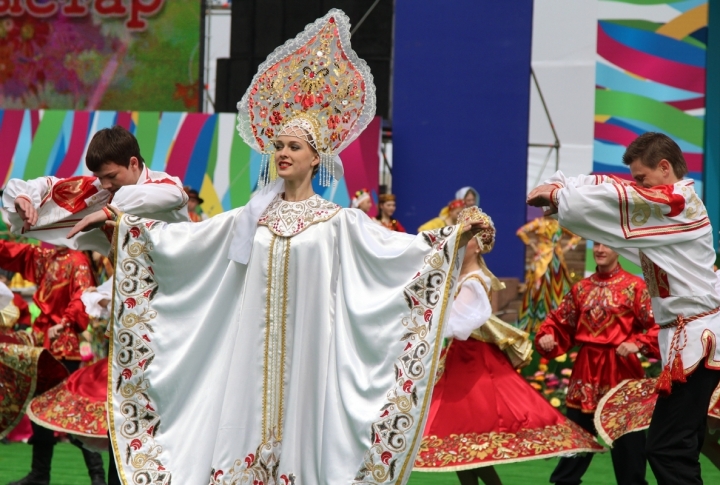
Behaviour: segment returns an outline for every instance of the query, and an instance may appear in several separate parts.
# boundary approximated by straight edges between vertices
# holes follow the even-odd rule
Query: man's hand
[[[616,353],[622,357],[626,357],[629,355],[639,352],[639,348],[636,344],[629,342],[624,342],[620,344],[616,350]]]
[[[66,238],[69,239],[81,232],[85,232],[95,228],[99,228],[107,222],[108,218],[107,214],[102,210],[100,210],[87,215],[71,229]]]
[[[36,224],[38,219],[38,213],[32,201],[27,196],[20,196],[15,198],[14,205],[17,213],[23,221],[23,232],[30,230],[30,228]]]
[[[545,215],[549,215],[557,213],[557,209],[551,206],[551,192],[558,187],[555,185],[545,184],[537,187],[529,193],[526,203],[531,206],[540,207],[551,207],[545,211]]]
[[[489,227],[487,223],[482,222],[478,222],[470,225],[464,225],[462,229],[462,233],[460,237],[460,247],[465,247],[473,236],[478,233],[483,229],[485,229]]]
[[[541,206],[550,206],[550,195],[552,191],[558,187],[555,185],[548,184],[544,184],[536,187],[528,194],[527,199],[527,205],[542,207]]]
[[[541,337],[538,341],[538,345],[542,350],[546,352],[550,352],[557,344],[555,341],[553,336],[548,334]]]
[[[115,215],[114,219],[111,219],[107,221],[107,225],[111,226],[116,227],[119,219],[122,217],[123,213],[116,207],[109,204],[106,207]]]
[[[53,326],[48,329],[48,336],[51,340],[55,339],[59,335],[62,330],[64,326],[62,323]]]

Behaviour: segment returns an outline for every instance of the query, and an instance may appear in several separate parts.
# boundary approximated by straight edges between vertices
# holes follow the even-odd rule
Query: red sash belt
[[[715,308],[687,318],[682,315],[678,315],[674,321],[668,324],[660,325],[660,329],[665,329],[677,327],[672,339],[669,350],[668,362],[659,376],[655,390],[658,394],[665,395],[669,395],[672,387],[672,382],[686,383],[686,379],[681,354],[682,350],[686,347],[688,341],[686,327],[687,324],[710,315],[720,312],[720,307]]]

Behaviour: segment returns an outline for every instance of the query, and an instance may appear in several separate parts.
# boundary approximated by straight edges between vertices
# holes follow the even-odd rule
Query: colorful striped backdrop
[[[708,17],[708,0],[598,0],[598,13],[594,148],[593,173],[611,173],[629,178],[629,169],[622,164],[622,156],[629,143],[640,134],[649,131],[663,132],[673,138],[682,149],[692,178],[696,180],[696,189],[703,194],[704,128],[706,83],[706,53]],[[590,245],[588,245],[587,270],[593,273],[594,265]],[[630,269],[639,272],[639,267]]]
[[[598,20],[595,121],[594,172],[599,173],[630,174],[621,160],[625,147],[638,135],[648,131],[662,132],[672,137],[680,146],[684,153],[692,177],[698,182],[697,188],[702,194],[703,148],[706,81],[705,75],[708,10],[708,0],[600,0]]]
[[[131,131],[137,137],[143,157],[150,169],[164,171],[182,179],[185,184],[197,189],[204,200],[203,211],[211,216],[223,211],[244,205],[256,187],[260,164],[260,156],[244,143],[235,130],[235,115],[228,113],[213,114],[170,112],[39,110],[0,110],[0,180],[5,184],[11,177],[28,179],[46,175],[54,175],[60,177],[89,174],[83,161],[86,148],[95,131],[118,124]],[[350,201],[349,194],[364,187],[377,192],[380,142],[380,118],[376,118],[360,137],[341,154],[347,176],[334,188],[316,187],[316,191],[326,198],[346,207]]]

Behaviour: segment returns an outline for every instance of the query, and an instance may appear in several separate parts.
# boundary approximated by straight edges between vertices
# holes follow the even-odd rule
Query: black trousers
[[[645,431],[640,431],[627,434],[614,442],[611,454],[617,485],[648,485],[645,479],[646,469],[645,446]],[[588,454],[567,458],[561,458],[550,478],[550,482],[559,485],[579,485],[582,481],[582,477],[587,470],[593,458],[593,452]],[[584,413],[577,409],[569,408],[566,414],[568,418],[593,435],[597,435],[593,420],[593,414]]]
[[[648,460],[659,485],[694,485],[703,483],[700,470],[699,457],[705,434],[708,410],[712,393],[720,381],[720,371],[708,369],[701,363],[696,370],[687,378],[687,382],[683,384],[673,383],[671,395],[664,397],[659,396],[648,432],[647,447]]]

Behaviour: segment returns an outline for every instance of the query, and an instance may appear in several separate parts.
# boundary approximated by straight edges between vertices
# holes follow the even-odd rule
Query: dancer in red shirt
[[[592,434],[597,434],[593,422],[593,417],[599,401],[609,390],[625,379],[642,377],[644,373],[636,353],[640,352],[648,356],[659,357],[657,337],[659,328],[654,321],[649,293],[643,280],[627,272],[619,266],[617,253],[602,244],[594,243],[593,250],[598,272],[574,285],[556,310],[552,312],[540,327],[535,338],[537,350],[546,358],[555,358],[579,344],[580,348],[573,370],[566,399],[567,416]],[[612,454],[618,485],[646,484],[645,433],[630,433],[616,442]],[[592,459],[592,454],[561,459],[550,479],[553,484],[579,484]]]

